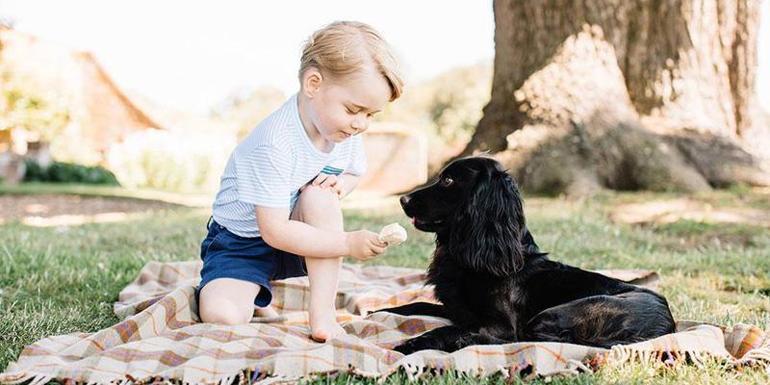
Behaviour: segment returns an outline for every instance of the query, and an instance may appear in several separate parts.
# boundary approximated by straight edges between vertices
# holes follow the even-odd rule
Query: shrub
[[[202,191],[215,191],[228,156],[235,145],[235,134],[222,134],[149,130],[131,134],[123,142],[111,146],[108,155],[108,166],[115,174],[121,185],[128,187],[145,187],[179,192]]]
[[[22,129],[37,136],[42,140],[49,141],[59,135],[70,120],[70,113],[61,95],[54,92],[37,92],[31,89],[25,79],[14,76],[4,68],[0,66],[0,118],[0,129]]]
[[[490,98],[492,74],[492,67],[490,63],[483,62],[472,66],[456,68],[446,72],[434,78],[414,86],[402,98],[387,106],[384,113],[378,116],[378,120],[399,122],[410,125],[427,128],[429,132],[448,144],[459,143],[466,143],[472,135],[478,122],[482,116],[482,109]]]
[[[108,170],[100,166],[85,166],[71,163],[57,162],[53,162],[49,167],[43,167],[33,160],[27,159],[25,162],[26,169],[24,179],[25,182],[35,181],[40,182],[69,183],[97,184],[106,185],[117,185],[119,184],[114,174]]]

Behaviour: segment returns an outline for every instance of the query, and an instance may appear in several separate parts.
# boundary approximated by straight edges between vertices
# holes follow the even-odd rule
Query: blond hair
[[[386,79],[391,91],[391,102],[401,95],[404,84],[398,68],[397,61],[388,44],[375,29],[365,23],[348,21],[338,21],[330,24],[313,33],[308,39],[303,47],[299,74],[300,80],[308,68],[315,67],[320,71],[335,76],[348,75],[359,70],[370,61],[374,64],[375,68]]]

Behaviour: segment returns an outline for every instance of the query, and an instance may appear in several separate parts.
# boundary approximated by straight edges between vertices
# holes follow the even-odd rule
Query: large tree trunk
[[[474,135],[462,156],[486,150],[509,166],[525,189],[543,192],[589,192],[599,188],[697,191],[738,182],[768,186],[770,179],[761,162],[770,158],[770,130],[754,96],[760,2],[748,0],[567,0],[526,1],[498,0],[494,1],[496,55],[491,99]]]

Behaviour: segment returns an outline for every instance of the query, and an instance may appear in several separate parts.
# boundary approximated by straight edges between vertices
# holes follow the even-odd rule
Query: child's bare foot
[[[311,312],[310,316],[311,338],[312,339],[317,342],[324,342],[338,336],[346,334],[346,332],[336,321],[333,311],[330,316],[326,314],[322,316],[316,316]]]

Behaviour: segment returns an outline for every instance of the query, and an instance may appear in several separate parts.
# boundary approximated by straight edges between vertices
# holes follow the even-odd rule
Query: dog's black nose
[[[411,198],[407,195],[404,195],[400,197],[400,203],[402,207],[404,209],[409,202]]]

